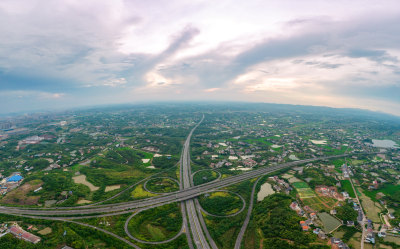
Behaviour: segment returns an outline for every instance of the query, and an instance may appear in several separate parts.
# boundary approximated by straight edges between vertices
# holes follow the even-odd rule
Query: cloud
[[[209,92],[207,93],[219,91],[221,89],[219,88],[207,88],[209,89],[204,89],[204,92]]]
[[[376,50],[358,49],[353,49],[349,51],[347,55],[353,58],[367,58],[380,63],[387,61],[396,63],[399,62],[398,58],[394,56],[390,56],[385,50]]]
[[[118,78],[116,79],[112,79],[108,80],[103,83],[104,86],[116,87],[120,87],[126,85],[127,83],[126,79],[124,78]]]
[[[0,22],[8,25],[0,25],[0,91],[8,93],[22,91],[34,93],[49,93],[47,99],[68,106],[68,100],[78,104],[129,101],[140,99],[185,98],[240,100],[287,100],[289,95],[300,104],[309,102],[307,96],[316,103],[335,105],[334,97],[341,100],[343,95],[354,97],[351,106],[359,100],[365,104],[366,97],[381,104],[385,97],[400,109],[393,93],[398,91],[400,45],[400,9],[397,1],[388,1],[383,5],[370,0],[368,4],[357,0],[345,4],[311,0],[300,3],[295,1],[261,2],[255,4],[248,2],[235,3],[225,0],[212,4],[201,1],[159,1],[157,6],[141,1],[107,1],[89,0],[84,2],[73,0],[59,2],[34,0],[26,1],[2,0],[0,4]],[[2,103],[3,110],[16,103],[11,97]],[[329,96],[329,101],[323,101],[323,96]],[[386,102],[383,107],[391,110]]]

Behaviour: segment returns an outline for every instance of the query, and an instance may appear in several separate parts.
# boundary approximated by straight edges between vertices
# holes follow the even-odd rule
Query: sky
[[[161,101],[241,101],[358,108],[400,115],[400,5],[398,0],[335,0],[267,0],[238,1],[164,0],[143,1],[139,0],[0,0],[0,113],[4,113],[110,104]]]

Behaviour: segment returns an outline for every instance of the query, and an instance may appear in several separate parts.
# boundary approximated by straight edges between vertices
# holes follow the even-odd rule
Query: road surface
[[[159,196],[145,199],[121,203],[109,204],[105,204],[96,206],[84,207],[43,208],[34,208],[12,207],[0,206],[0,213],[13,214],[23,214],[48,216],[61,215],[64,217],[80,215],[87,215],[91,214],[96,215],[104,213],[112,213],[137,209],[145,207],[161,205],[179,201],[185,201],[193,198],[205,193],[214,191],[221,188],[236,184],[243,181],[249,180],[253,178],[281,170],[286,168],[317,161],[349,156],[353,154],[345,154],[341,155],[329,156],[302,160],[285,163],[269,167],[265,167],[215,181],[191,187],[174,192]]]
[[[198,215],[196,205],[193,199],[189,199],[185,201],[186,210],[192,238],[194,243],[198,249],[211,249],[204,234],[202,228]],[[187,138],[183,146],[180,163],[181,163],[181,177],[180,177],[182,189],[189,189],[191,186],[191,179],[190,156],[190,143],[191,137],[194,131],[201,123],[204,119],[204,114],[199,123],[192,129]]]
[[[255,182],[252,189],[249,206],[248,209],[247,215],[242,226],[240,231],[236,240],[234,249],[240,249],[242,240],[246,230],[251,217],[252,210],[253,208],[254,198],[256,187],[261,177],[259,177]]]

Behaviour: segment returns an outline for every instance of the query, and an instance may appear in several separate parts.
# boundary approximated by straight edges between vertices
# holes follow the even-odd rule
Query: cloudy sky
[[[362,108],[400,115],[400,5],[398,1],[371,0],[303,0],[204,1],[196,0],[113,1],[105,0],[0,0],[0,113],[115,103],[127,103],[143,101],[184,100],[212,100],[247,101]]]

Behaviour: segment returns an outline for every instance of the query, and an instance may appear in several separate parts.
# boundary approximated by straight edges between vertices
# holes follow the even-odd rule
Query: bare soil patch
[[[39,198],[40,200],[40,196],[27,196],[28,193],[40,187],[43,183],[42,181],[38,180],[33,180],[29,182],[28,182],[17,188],[6,194],[6,195],[0,202],[6,204],[30,205],[37,205]]]
[[[75,176],[71,179],[73,179],[75,183],[83,184],[89,187],[91,191],[95,191],[99,189],[99,187],[95,186],[91,183],[86,180],[86,175],[77,175],[79,176]]]
[[[105,191],[106,192],[112,191],[120,188],[122,186],[120,185],[109,185],[111,186],[106,186]]]
[[[41,235],[46,235],[52,233],[52,229],[49,227],[47,227],[37,232]]]

